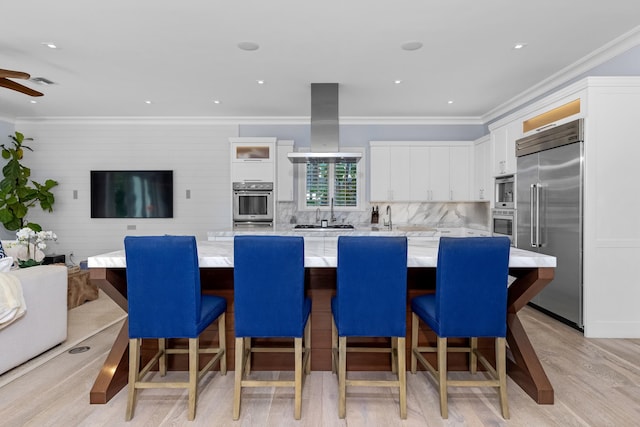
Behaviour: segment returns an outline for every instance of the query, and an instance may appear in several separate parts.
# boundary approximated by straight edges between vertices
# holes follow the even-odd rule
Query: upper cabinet
[[[236,138],[230,138],[231,148],[231,178],[232,182],[258,181],[265,182],[271,182],[275,181],[276,137],[238,137]]]
[[[276,201],[294,201],[294,168],[293,164],[289,159],[287,155],[293,151],[294,142],[290,140],[277,140],[276,177]]]
[[[370,146],[370,201],[459,201],[471,199],[472,144],[468,142],[383,142],[371,141]]]
[[[515,141],[522,136],[522,122],[518,120],[506,124],[494,129],[491,132],[491,137],[493,172],[494,177],[507,174],[514,174],[516,171]]]
[[[408,182],[410,178],[410,174],[408,164],[411,156],[409,147],[372,146],[371,149],[370,171],[371,169],[370,182],[370,199],[373,201],[405,201],[410,199],[410,189]]]
[[[492,201],[493,197],[493,174],[491,168],[491,137],[488,135],[475,141],[474,146],[474,184],[472,190],[472,199],[483,201]]]

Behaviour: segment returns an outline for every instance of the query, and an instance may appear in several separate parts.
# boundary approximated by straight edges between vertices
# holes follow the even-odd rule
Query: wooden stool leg
[[[235,381],[234,386],[233,409],[233,419],[238,421],[240,412],[241,389],[241,385],[243,377],[244,363],[244,338],[236,338],[235,349]]]
[[[417,359],[415,353],[417,350],[418,344],[419,322],[419,317],[414,313],[412,313],[412,321],[411,344],[411,352],[410,356],[411,370],[412,374],[415,374],[417,370]]]
[[[197,395],[197,389],[199,365],[199,338],[189,338],[189,373],[188,406],[189,409],[188,414],[188,418],[191,422],[195,418]]]
[[[226,348],[226,314],[222,313],[218,320],[218,347],[222,352],[222,356],[220,360],[220,371],[222,375],[226,375],[227,371]]]
[[[397,354],[398,348],[398,344],[397,337],[391,337],[391,365],[392,373],[397,373],[397,364],[398,352]]]
[[[339,409],[338,407],[339,418],[343,419],[346,415],[346,357],[347,337],[339,337],[338,354],[339,352],[338,361],[338,372],[339,394]]]
[[[128,396],[126,414],[125,418],[127,422],[132,419],[133,415],[137,391],[135,386],[138,379],[138,374],[140,366],[140,357],[139,352],[141,339],[129,339],[129,357],[128,390]]]
[[[307,354],[306,359],[306,364],[304,367],[306,375],[310,374],[311,370],[311,314],[310,314],[306,325],[304,331],[304,338],[305,354]]]
[[[301,403],[302,381],[302,338],[294,338],[295,367],[294,376],[295,376],[294,385],[295,390],[294,393],[294,402],[295,406],[294,413],[294,418],[298,421],[301,417]]]
[[[246,339],[245,337],[244,347],[246,351],[246,366],[243,367],[243,368],[248,376],[251,372],[252,353],[251,350],[251,337],[247,337]]]
[[[470,344],[469,342],[470,347],[469,366],[471,374],[475,374],[477,371],[477,359],[478,361],[477,354],[478,341],[477,337],[474,337],[470,338]]]
[[[335,323],[335,320],[332,315],[332,334],[331,341],[332,345],[331,352],[331,359],[332,373],[338,373],[338,362],[336,358],[338,351],[338,342],[337,327]]]
[[[158,341],[158,345],[160,354],[159,365],[159,372],[162,377],[166,376],[167,368],[167,364],[166,343],[166,339],[164,338],[159,338]]]
[[[496,352],[496,369],[498,374],[500,386],[499,388],[500,402],[504,419],[510,419],[507,397],[506,361],[506,338],[496,338],[495,350]]]
[[[407,410],[406,387],[406,339],[403,337],[398,337],[397,340],[397,352],[398,350],[397,359],[398,363],[397,368],[399,384],[400,416],[402,420],[407,418]]]
[[[440,399],[441,416],[446,419],[448,417],[447,394],[448,390],[447,383],[447,338],[437,337],[438,369],[438,380]]]

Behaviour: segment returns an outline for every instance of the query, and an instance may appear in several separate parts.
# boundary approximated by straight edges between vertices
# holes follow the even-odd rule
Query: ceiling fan
[[[43,96],[43,93],[37,91],[15,82],[9,79],[29,79],[30,75],[24,72],[0,69],[0,87],[4,87],[10,89],[35,97],[39,96]]]

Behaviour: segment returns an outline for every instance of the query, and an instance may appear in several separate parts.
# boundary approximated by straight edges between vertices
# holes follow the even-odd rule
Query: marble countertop
[[[487,236],[491,235],[490,231],[470,228],[436,228],[412,226],[399,226],[395,227],[390,231],[383,226],[377,227],[357,227],[354,229],[325,229],[321,228],[313,229],[294,229],[293,226],[290,228],[272,231],[262,231],[258,230],[242,231],[211,231],[207,233],[208,240],[212,241],[227,240],[231,239],[235,235],[241,235],[245,234],[256,235],[281,235],[311,237],[335,237],[343,235],[362,236],[400,236],[438,239],[443,236],[458,237]]]
[[[337,242],[338,236],[334,233],[330,236],[318,236],[315,232],[312,238],[305,236],[305,266],[313,268],[332,267],[337,267]],[[205,268],[216,268],[233,267],[233,243],[232,239],[216,241],[198,241],[199,266]],[[408,258],[407,263],[408,267],[437,267],[437,261],[438,239],[408,239]],[[513,268],[542,267],[556,267],[556,258],[550,256],[511,247],[509,266]],[[124,250],[112,252],[94,256],[88,258],[88,268],[126,268]]]

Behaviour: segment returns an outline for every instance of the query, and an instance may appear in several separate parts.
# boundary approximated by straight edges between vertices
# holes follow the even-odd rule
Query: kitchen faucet
[[[387,205],[386,210],[386,212],[388,216],[388,226],[390,232],[392,229],[392,223],[391,210],[391,206],[389,205]]]
[[[336,220],[336,218],[334,214],[334,198],[331,198],[330,215],[330,220],[331,222],[335,222]]]

